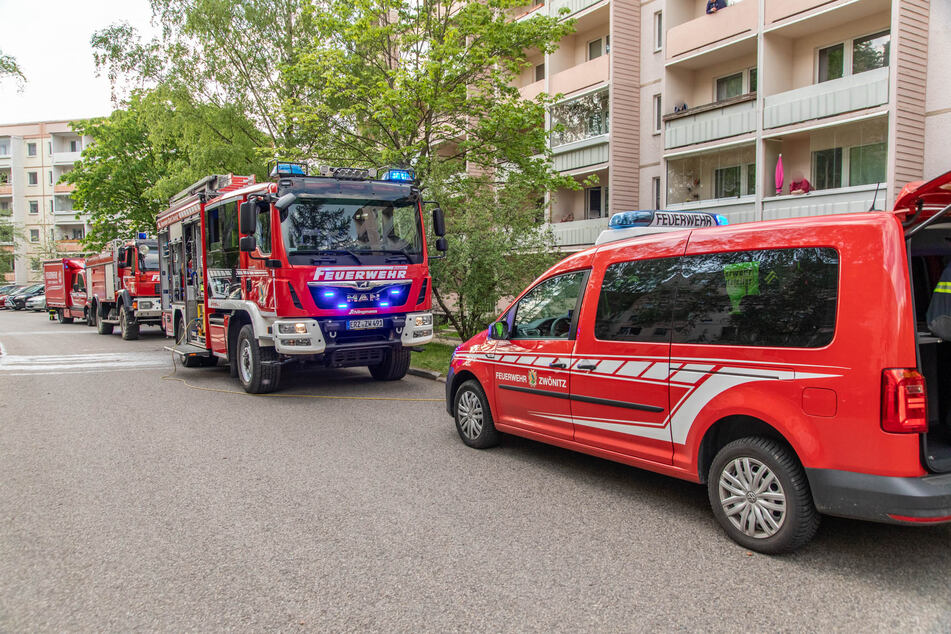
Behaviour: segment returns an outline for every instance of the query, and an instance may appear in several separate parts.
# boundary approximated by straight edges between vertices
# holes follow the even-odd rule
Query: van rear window
[[[672,342],[676,343],[809,348],[822,347],[831,342],[834,335],[839,267],[839,256],[833,248],[792,248],[785,249],[748,251],[686,256],[681,260],[681,273],[674,305]]]
[[[833,248],[792,248],[787,249],[744,251],[614,263],[607,268],[601,290],[595,323],[595,336],[602,340],[806,348],[821,347],[830,343],[834,335],[839,267],[839,256]]]

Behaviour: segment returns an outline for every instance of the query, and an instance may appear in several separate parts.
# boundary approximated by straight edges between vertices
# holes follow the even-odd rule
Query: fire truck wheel
[[[62,309],[57,309],[57,319],[60,324],[68,324],[73,323],[73,318],[69,317],[66,317]]]
[[[121,307],[119,309],[119,319],[121,336],[123,340],[136,340],[139,336],[139,324],[135,321],[131,311]]]
[[[768,554],[778,554],[798,549],[813,538],[819,526],[820,516],[814,505],[807,478],[799,461],[791,450],[777,441],[763,437],[746,437],[733,441],[721,449],[714,459],[708,477],[708,493],[715,517],[732,540],[749,549]]]
[[[381,363],[374,365],[368,366],[371,375],[375,380],[384,381],[389,381],[402,379],[406,374],[409,368],[411,351],[401,349],[399,351],[391,350],[385,354],[384,359]]]
[[[113,333],[113,324],[109,323],[104,323],[103,319],[97,319],[97,330],[98,334],[103,335],[109,335]]]
[[[272,347],[261,347],[255,338],[252,325],[246,324],[240,330],[237,342],[237,356],[238,378],[246,392],[256,394],[272,392],[279,387],[281,371],[276,350]]]
[[[468,446],[480,449],[492,447],[499,443],[499,432],[495,429],[492,416],[485,393],[478,381],[474,380],[468,380],[460,386],[453,400],[453,413],[457,431],[463,442]]]
[[[95,315],[95,311],[88,305],[84,309],[84,318],[86,322],[87,326],[92,327],[96,325]]]

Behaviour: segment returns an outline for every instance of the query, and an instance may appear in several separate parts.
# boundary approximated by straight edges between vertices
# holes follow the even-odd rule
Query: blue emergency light
[[[145,232],[138,232],[137,237],[138,239],[143,240],[147,239],[147,233]]]
[[[306,172],[303,165],[296,163],[286,163],[278,162],[272,170],[270,176],[275,177],[280,175],[301,176],[306,176]]]
[[[389,169],[384,172],[382,178],[379,180],[388,181],[411,182],[415,180],[415,174],[413,170],[407,169]]]
[[[698,211],[637,210],[614,213],[610,219],[609,224],[609,229],[624,229],[638,227],[699,228],[704,227],[729,225],[729,221],[725,216],[708,212]]]

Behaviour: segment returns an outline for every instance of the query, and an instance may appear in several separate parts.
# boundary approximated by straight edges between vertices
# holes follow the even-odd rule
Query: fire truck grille
[[[332,356],[331,365],[340,367],[370,365],[381,363],[384,357],[385,349],[379,348],[371,348],[369,349],[344,349],[335,351]]]

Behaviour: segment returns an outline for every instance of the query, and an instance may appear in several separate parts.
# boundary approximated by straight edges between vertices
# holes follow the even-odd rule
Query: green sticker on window
[[[735,314],[741,312],[739,308],[740,300],[749,295],[759,295],[759,262],[745,262],[741,263],[729,264],[724,265],[723,269],[726,285],[726,291],[731,301],[732,308],[731,312]]]

